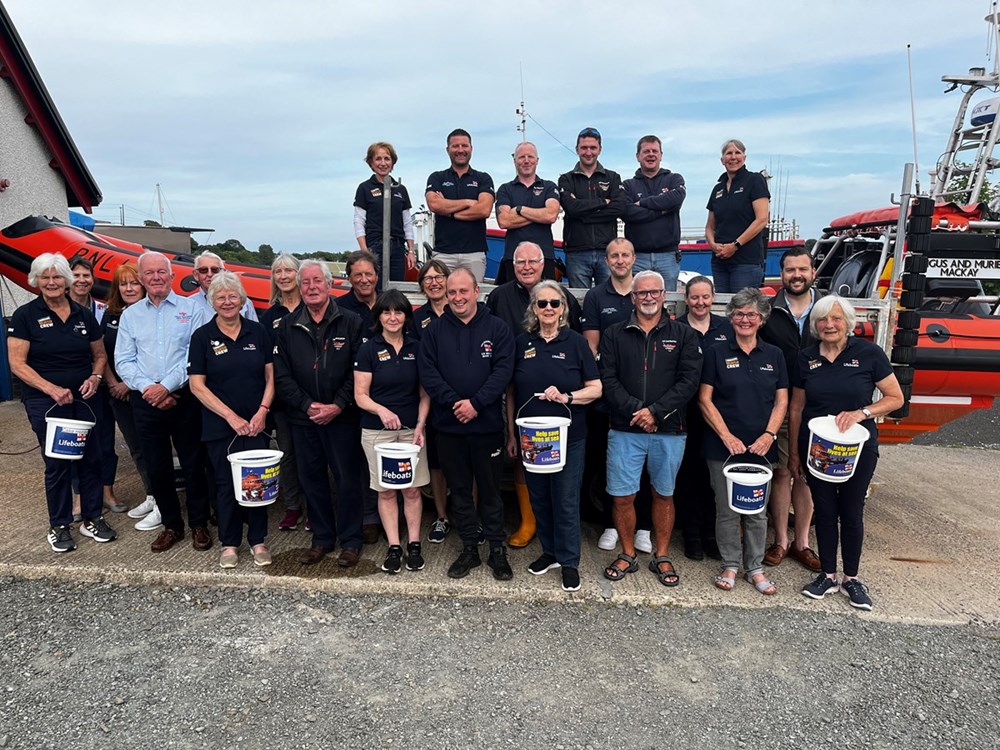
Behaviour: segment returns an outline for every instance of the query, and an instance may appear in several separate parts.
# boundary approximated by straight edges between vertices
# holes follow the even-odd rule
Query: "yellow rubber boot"
[[[521,516],[521,526],[509,539],[509,546],[517,548],[526,547],[534,538],[536,531],[536,522],[531,506],[527,486],[523,483],[515,483],[515,487]]]

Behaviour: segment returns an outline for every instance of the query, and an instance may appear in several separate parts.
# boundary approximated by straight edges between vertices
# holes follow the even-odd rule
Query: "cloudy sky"
[[[594,125],[604,133],[603,163],[627,176],[635,170],[635,141],[647,132],[664,138],[665,166],[684,175],[689,190],[681,220],[685,228],[704,227],[707,195],[721,171],[717,149],[727,137],[738,137],[748,145],[748,166],[781,175],[780,204],[772,211],[799,223],[803,237],[815,237],[832,218],[863,208],[885,205],[900,188],[903,164],[913,159],[905,45],[912,44],[921,181],[946,144],[958,98],[944,95],[940,77],[987,64],[987,0],[953,0],[723,3],[688,0],[647,4],[555,0],[506,3],[261,1],[2,0],[104,195],[94,217],[117,221],[122,204],[129,224],[156,217],[154,185],[160,183],[169,208],[166,223],[216,228],[201,243],[236,238],[252,249],[265,242],[280,251],[342,250],[354,247],[351,206],[356,185],[371,175],[362,161],[369,142],[389,139],[401,155],[396,171],[419,206],[427,173],[447,166],[444,137],[455,126],[473,132],[475,167],[490,172],[497,184],[514,178],[510,154],[521,137],[515,112],[523,96],[529,115],[527,136],[539,146],[541,176],[554,180],[576,162],[570,150],[581,127]]]

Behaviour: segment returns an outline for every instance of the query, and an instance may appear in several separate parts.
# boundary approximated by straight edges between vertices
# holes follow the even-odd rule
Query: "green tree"
[[[971,165],[961,162],[956,162],[956,167],[964,171],[964,173],[955,175],[952,179],[947,188],[947,192],[968,190],[970,182],[970,173]],[[989,205],[1000,196],[1000,185],[991,183],[987,179],[982,186],[978,198],[971,202],[980,202]]]
[[[257,252],[260,264],[269,265],[274,261],[275,253],[271,245],[267,244],[261,244],[258,248]]]

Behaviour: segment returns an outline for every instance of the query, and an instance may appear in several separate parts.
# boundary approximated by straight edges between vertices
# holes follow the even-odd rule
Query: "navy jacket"
[[[605,168],[598,162],[594,173],[589,178],[584,174],[578,162],[574,170],[560,175],[558,182],[561,205],[564,211],[563,238],[563,248],[566,253],[581,250],[605,250],[610,241],[617,237],[617,220],[624,215],[626,200],[621,178],[618,173]]]
[[[683,177],[662,168],[654,178],[644,177],[641,170],[637,170],[634,177],[624,181],[623,185],[628,204],[624,215],[625,237],[634,244],[636,252],[676,252],[680,241],[681,229],[679,210],[686,196],[686,190]]]

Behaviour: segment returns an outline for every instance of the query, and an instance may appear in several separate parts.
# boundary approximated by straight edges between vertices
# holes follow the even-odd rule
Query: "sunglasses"
[[[543,309],[547,307],[550,307],[554,309],[558,309],[561,305],[561,299],[538,299],[535,303],[538,308]]]
[[[595,138],[599,140],[601,139],[601,134],[597,129],[588,127],[580,131],[577,138]]]
[[[212,274],[216,274],[220,273],[222,269],[219,267],[201,267],[194,270],[195,274],[203,275],[211,273]]]

